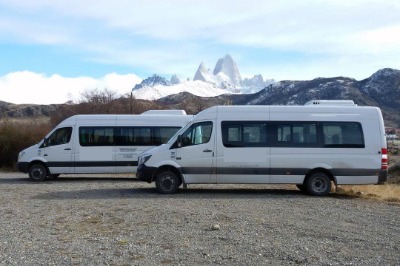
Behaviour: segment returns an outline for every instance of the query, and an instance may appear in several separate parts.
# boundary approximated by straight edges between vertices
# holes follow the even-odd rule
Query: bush
[[[1,121],[0,122],[0,168],[12,168],[16,169],[16,164],[18,157],[18,153],[22,150],[38,142],[49,132],[49,128],[48,124],[36,123],[32,123],[12,122],[6,119]]]

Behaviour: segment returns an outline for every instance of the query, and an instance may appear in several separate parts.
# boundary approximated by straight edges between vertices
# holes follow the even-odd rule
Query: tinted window
[[[71,138],[72,131],[72,127],[67,127],[63,128],[60,128],[53,132],[46,140],[45,146],[54,146],[69,143]]]
[[[320,147],[333,148],[365,148],[362,128],[361,124],[356,122],[326,122],[292,121],[224,121],[221,124],[223,145],[226,147],[305,147],[316,148]]]
[[[185,131],[182,135],[182,146],[186,146],[197,145],[209,142],[211,136],[212,130],[212,122],[200,122],[202,123],[198,123],[194,124]]]
[[[167,142],[171,136],[175,134],[180,128],[178,127],[79,127],[79,140],[81,146],[156,146]]]
[[[266,122],[250,122],[242,121],[244,122],[236,121],[225,121],[221,123],[222,129],[223,146],[227,147],[259,147],[266,146],[266,141],[267,129]]]
[[[352,122],[322,122],[323,136],[323,147],[331,147],[335,148],[336,147],[361,148],[365,147],[362,128],[360,123]]]
[[[271,130],[271,134],[273,137],[271,143],[275,146],[298,146],[305,147],[309,146],[312,147],[316,146],[318,142],[317,133],[317,123],[313,122],[272,122]]]

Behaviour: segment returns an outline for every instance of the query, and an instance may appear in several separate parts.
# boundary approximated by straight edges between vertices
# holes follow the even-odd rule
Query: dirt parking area
[[[156,193],[154,185],[136,181],[132,176],[89,175],[85,176],[64,176],[41,183],[31,182],[26,175],[18,173],[0,173],[0,265],[216,265],[287,265],[296,264],[321,265],[400,265],[400,204],[350,198],[334,194],[321,198],[302,194],[295,186],[259,185],[255,186],[233,185],[189,185],[188,189],[173,195],[161,195]]]

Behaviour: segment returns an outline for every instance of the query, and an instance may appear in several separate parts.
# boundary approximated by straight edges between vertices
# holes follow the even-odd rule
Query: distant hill
[[[52,112],[56,111],[57,109],[60,105],[59,104],[45,105],[23,104],[15,104],[4,102],[5,101],[0,101],[0,117],[13,118],[39,117],[43,116],[48,117],[50,116]]]

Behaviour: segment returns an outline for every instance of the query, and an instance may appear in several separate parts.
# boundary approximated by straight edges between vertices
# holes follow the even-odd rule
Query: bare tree
[[[86,91],[81,94],[81,99],[80,104],[85,103],[89,107],[88,111],[91,113],[102,114],[106,114],[115,113],[117,108],[117,104],[115,102],[118,97],[117,93],[106,88],[106,89],[102,91],[95,89],[90,91]]]

